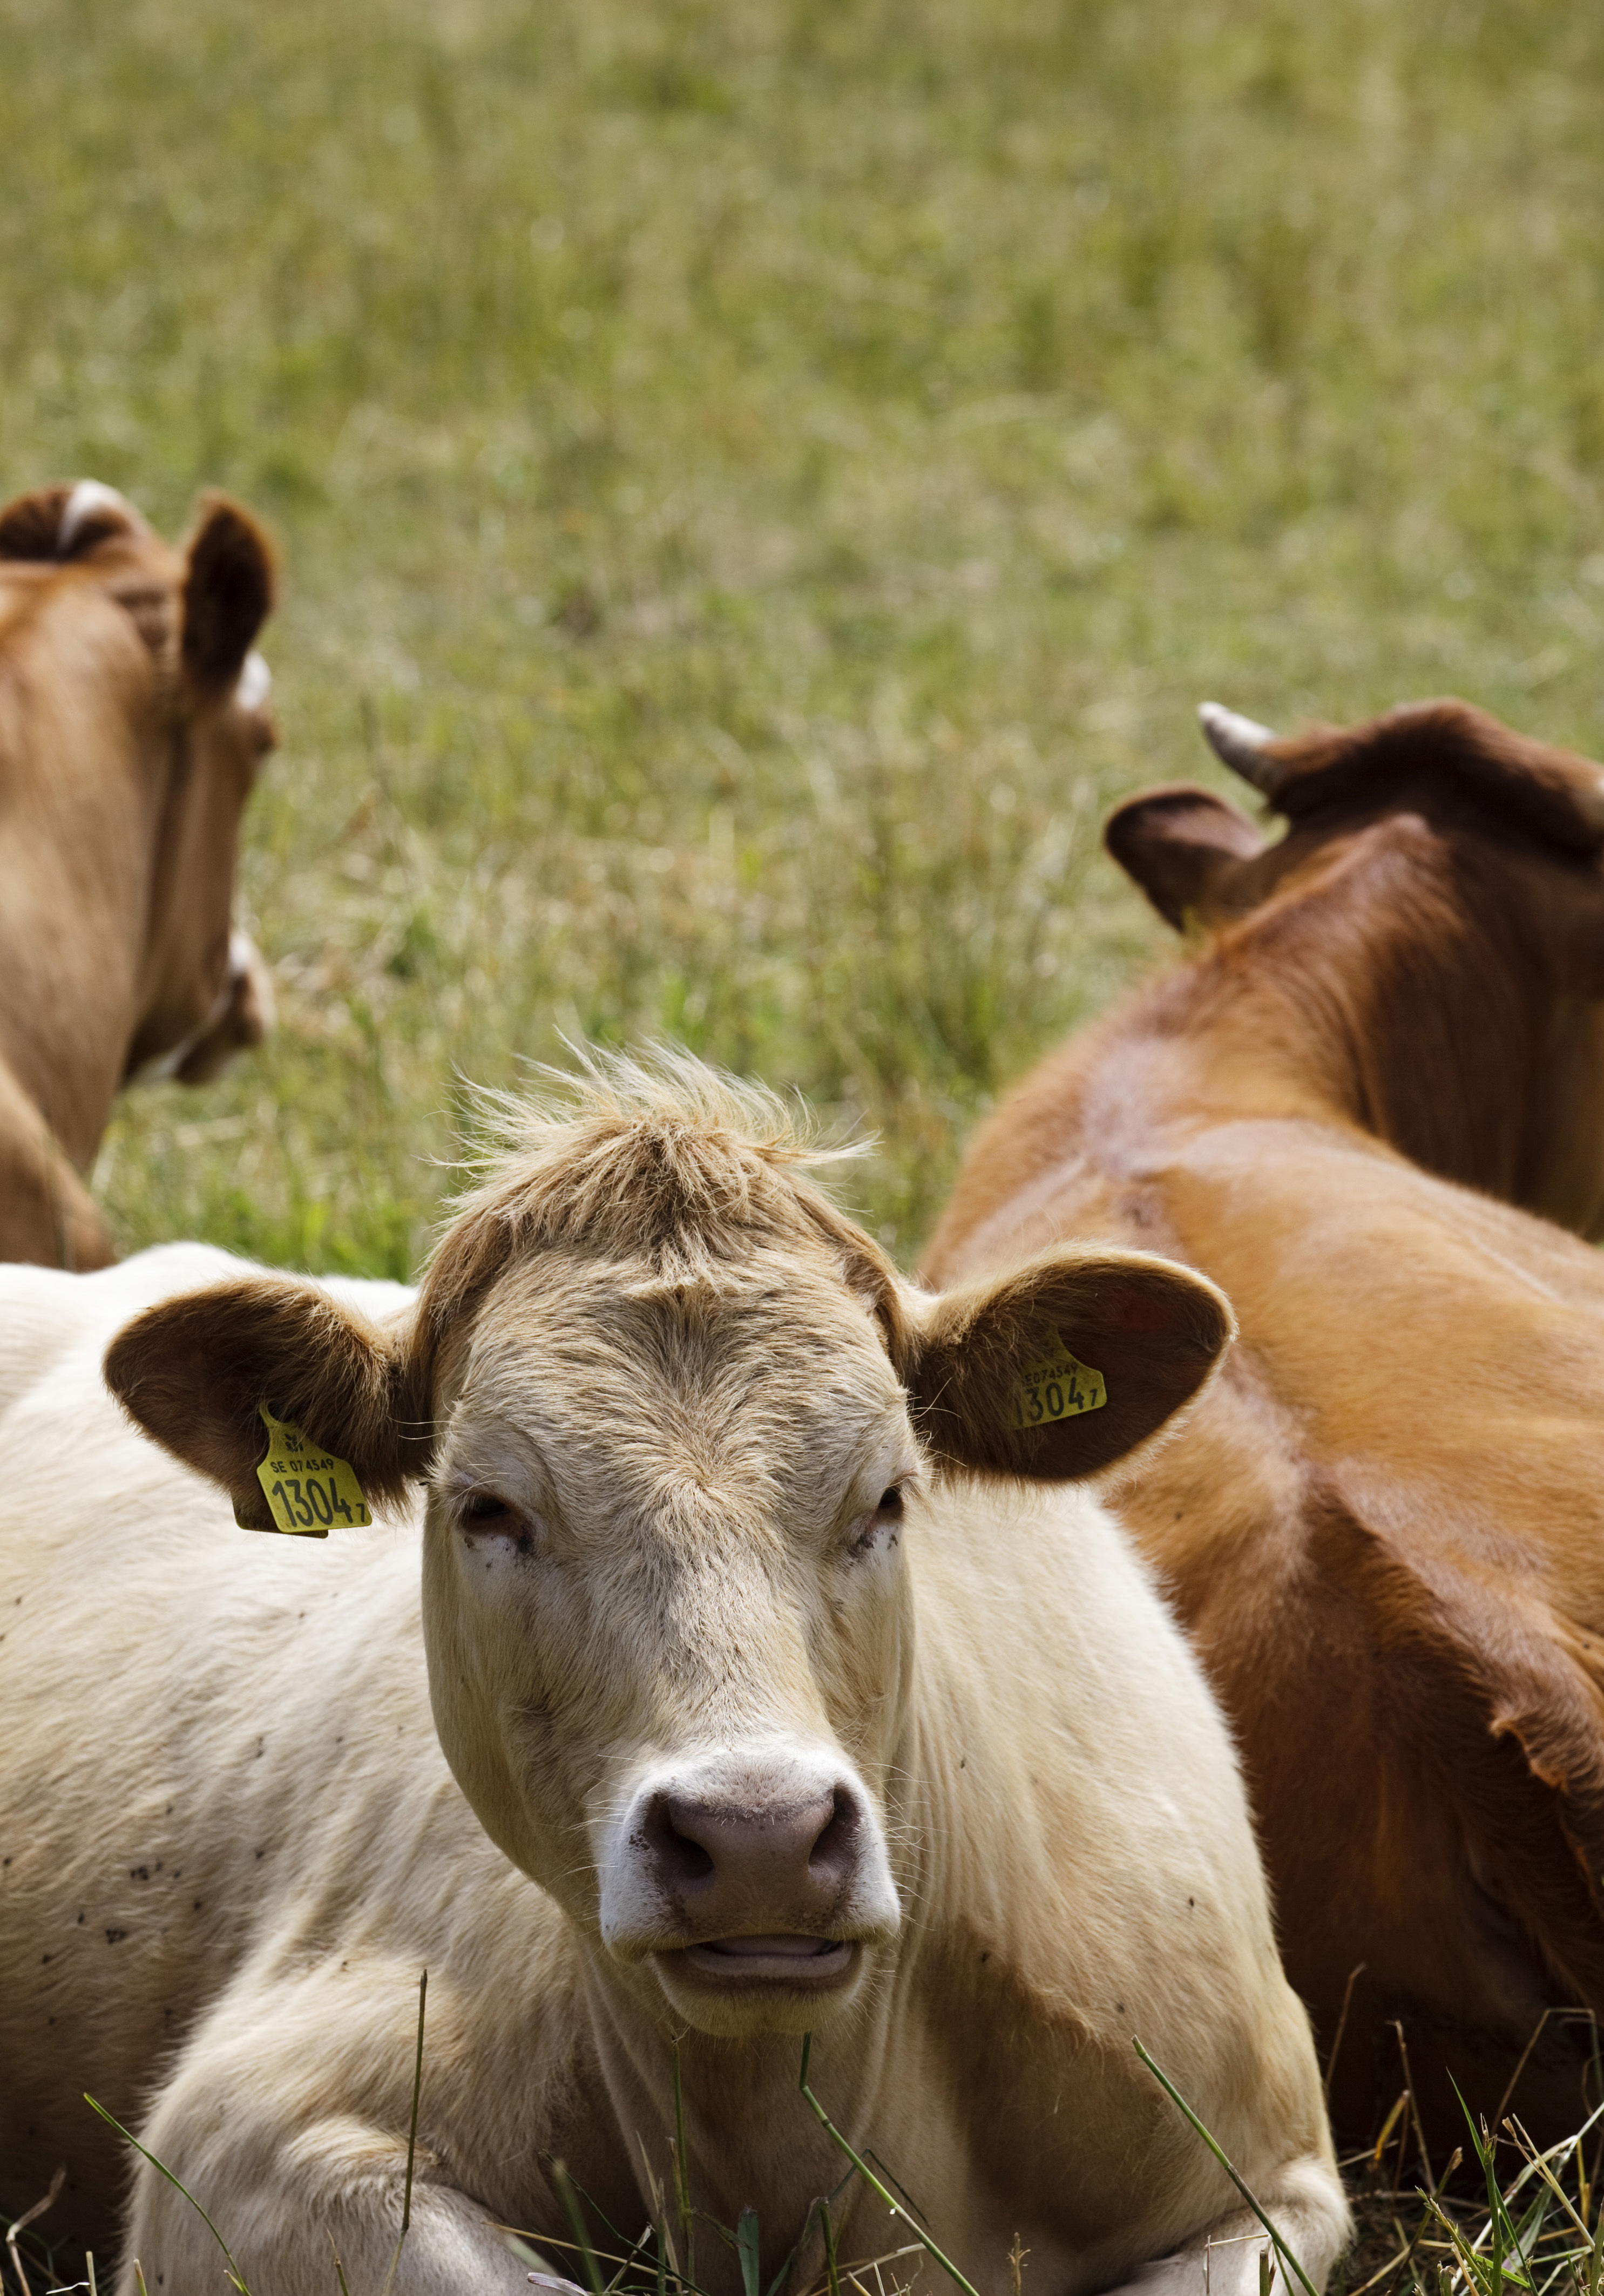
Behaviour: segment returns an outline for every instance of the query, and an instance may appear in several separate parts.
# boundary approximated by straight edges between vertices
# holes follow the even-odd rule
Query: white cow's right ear
[[[921,1435],[938,1456],[970,1469],[1043,1480],[1077,1480],[1095,1476],[1143,1445],[1207,1382],[1235,1332],[1235,1318],[1223,1292],[1195,1272],[1153,1255],[1129,1250],[1063,1248],[1042,1255],[993,1282],[901,1304],[907,1317],[899,1366]]]
[[[351,1463],[369,1499],[398,1496],[408,1477],[425,1471],[433,1436],[412,1395],[406,1334],[372,1324],[309,1282],[255,1275],[171,1299],[145,1311],[123,1329],[108,1349],[103,1373],[111,1392],[140,1426],[182,1462],[228,1489],[240,1523],[266,1530],[274,1528],[256,1471],[268,1447],[260,1406],[299,1427],[310,1442]]]

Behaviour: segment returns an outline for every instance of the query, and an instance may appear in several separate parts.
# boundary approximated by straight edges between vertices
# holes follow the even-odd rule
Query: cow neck
[[[762,2283],[768,2285],[800,2232],[814,2199],[840,2186],[848,2164],[820,2128],[799,2088],[802,2037],[784,2034],[747,2046],[683,2030],[677,2038],[692,2202],[727,2227],[761,2194]],[[928,1764],[918,1685],[888,1774],[898,1784],[888,1817],[904,1920],[893,1960],[880,1968],[846,2016],[818,2032],[811,2050],[810,2084],[838,2127],[857,2149],[890,2147],[892,2160],[911,2144],[913,2120],[931,2102],[910,2097],[905,2069],[920,2056],[931,1891],[927,1845],[949,1838],[953,1814],[939,1764]],[[582,1956],[593,2025],[616,2130],[625,2141],[642,2204],[654,2204],[642,2165],[642,2149],[670,2196],[675,2036],[665,2025],[662,1999],[649,1972],[620,1968],[593,1941]],[[880,2239],[885,2222],[855,2178],[834,2204],[833,2217],[843,2254],[872,2253],[861,2242]],[[823,2277],[823,2246],[815,2228],[791,2270],[790,2289],[814,2286]],[[740,2285],[733,2270],[696,2276],[706,2286]],[[721,2243],[705,2235],[724,2264]]]
[[[1092,1043],[1086,1079],[1114,1132],[1151,1144],[1164,1130],[1258,1119],[1312,1121],[1345,1129],[1354,1145],[1390,1149],[1444,1177],[1518,1201],[1534,1057],[1551,1026],[1557,987],[1520,902],[1491,881],[1485,855],[1412,824],[1387,823],[1386,835],[1356,839],[1351,852],[1330,857],[1313,888],[1296,882],[1119,1013]]]
[[[156,751],[153,826],[145,880],[148,890],[143,936],[138,1007],[130,1033],[130,1041],[149,1021],[162,994],[161,971],[166,930],[175,902],[183,821],[195,771],[192,741],[176,717],[155,731],[152,745]]]
[[[81,695],[81,725],[60,760],[30,829],[17,828],[4,875],[36,901],[47,895],[74,922],[73,962],[9,1013],[3,1049],[8,1065],[76,1168],[88,1169],[123,1076],[146,990],[151,882],[171,801],[166,680],[120,608],[89,584],[56,578],[21,632],[14,623],[5,632],[8,652],[29,641],[23,660],[29,678],[70,678],[70,691]],[[12,905],[25,915],[30,899]]]
[[[695,2207],[732,2229],[741,2210],[761,2200],[762,2279],[766,2285],[802,2230],[814,2199],[839,2185],[847,2165],[823,2134],[799,2090],[802,2037],[788,2033],[738,2045],[692,2030],[676,2037],[691,2194]],[[619,1971],[594,1947],[584,1956],[593,2024],[617,2136],[625,2143],[642,2206],[654,2205],[642,2160],[671,2195],[675,2037],[665,2027],[662,2004],[650,1973]],[[814,2038],[809,2081],[854,2144],[872,2145],[880,2133],[887,2066],[903,2016],[906,1986],[900,1954],[898,1966],[880,1978],[848,2014]],[[856,2211],[855,2187],[835,2206],[835,2221],[844,2242]],[[799,2257],[792,2286],[810,2286],[821,2275]],[[739,2284],[732,2272],[699,2273],[704,2285]],[[722,2245],[710,2232],[700,2235],[723,2263]]]

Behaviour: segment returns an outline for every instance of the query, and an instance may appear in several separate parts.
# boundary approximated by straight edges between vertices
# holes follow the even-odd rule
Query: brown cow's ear
[[[1001,1279],[918,1303],[908,1360],[900,1367],[921,1431],[938,1456],[973,1469],[1051,1481],[1095,1476],[1140,1447],[1205,1385],[1234,1333],[1234,1318],[1223,1293],[1194,1272],[1150,1254],[1114,1250],[1062,1249],[1043,1255]]]
[[[1254,824],[1234,806],[1197,785],[1180,783],[1149,791],[1122,803],[1109,818],[1103,832],[1106,849],[1169,923],[1180,931],[1193,914],[1210,922],[1238,914],[1252,905],[1252,895],[1236,882],[1243,865],[1257,859],[1268,848]]]
[[[231,689],[274,601],[274,556],[261,530],[243,509],[221,496],[207,496],[200,522],[187,546],[182,648],[184,664],[194,684],[209,692]]]
[[[259,1406],[299,1427],[311,1442],[352,1464],[369,1501],[399,1496],[406,1479],[427,1467],[430,1437],[410,1398],[406,1336],[371,1324],[307,1280],[253,1275],[166,1300],[143,1313],[118,1333],[103,1365],[107,1384],[132,1418],[175,1456],[229,1490],[240,1522],[266,1530],[274,1527],[256,1471],[268,1447]]]

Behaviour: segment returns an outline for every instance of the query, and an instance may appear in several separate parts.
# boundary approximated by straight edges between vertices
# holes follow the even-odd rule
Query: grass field
[[[125,1246],[193,1234],[308,1267],[409,1273],[448,1185],[465,1078],[503,1086],[569,1037],[675,1037],[880,1133],[854,1184],[869,1223],[911,1265],[970,1125],[1002,1084],[1162,953],[1165,935],[1099,852],[1096,824],[1110,801],[1160,776],[1211,778],[1191,718],[1209,693],[1278,724],[1454,690],[1551,739],[1604,751],[1604,12],[1513,0],[0,0],[0,492],[87,472],[120,485],[171,531],[202,484],[233,489],[274,525],[287,574],[268,643],[284,740],[248,818],[241,906],[275,969],[282,1021],[269,1046],[200,1094],[163,1086],[123,1103],[95,1176]]]
[[[125,1104],[95,1176],[125,1244],[200,1234],[287,1262],[403,1274],[424,1244],[455,1141],[460,1075],[502,1085],[568,1035],[675,1037],[876,1128],[883,1148],[857,1186],[871,1223],[910,1259],[942,1196],[964,1128],[1002,1082],[1116,990],[1163,942],[1095,843],[1107,803],[1152,777],[1203,770],[1191,709],[1209,693],[1278,723],[1456,689],[1553,738],[1603,748],[1604,16],[1515,0],[1395,6],[1285,0],[551,0],[538,10],[491,0],[0,0],[0,488],[88,472],[120,485],[171,529],[203,482],[233,488],[274,521],[288,573],[270,644],[284,739],[249,820],[242,903],[276,969],[283,1022],[271,1047],[201,1095],[165,1087]]]

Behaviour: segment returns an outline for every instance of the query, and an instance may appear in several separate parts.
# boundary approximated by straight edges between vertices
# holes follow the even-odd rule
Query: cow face
[[[423,1615],[434,1715],[447,1759],[487,1833],[564,1906],[604,1965],[674,2024],[732,2036],[806,2029],[843,2010],[894,1946],[921,1849],[898,1820],[898,1758],[915,1655],[910,1553],[929,1528],[945,1469],[1065,1480],[1093,1474],[1146,1439],[1208,1376],[1230,1334],[1229,1309],[1202,1279],[1142,1254],[1057,1251],[977,1291],[933,1299],[905,1287],[863,1234],[727,1121],[709,1137],[641,1086],[637,1123],[570,1120],[474,1199],[443,1242],[412,1324],[389,1335],[370,1331],[308,1283],[259,1277],[164,1304],[130,1325],[108,1355],[108,1381],[148,1431],[229,1488],[241,1521],[266,1521],[257,1476],[260,1401],[355,1464],[373,1496],[419,1473],[426,1481]],[[1020,1377],[1048,1349],[1069,1349],[1107,1390],[1084,1416],[1027,1408]]]
[[[426,1507],[425,1614],[436,1721],[451,1763],[494,1837],[624,1964],[651,1968],[678,2016],[707,2030],[806,2026],[856,1988],[876,1949],[896,1935],[902,1912],[891,1849],[890,1766],[904,1718],[913,1647],[904,1542],[922,1507],[926,1472],[904,1394],[872,1309],[818,1257],[761,1251],[735,1280],[663,1289],[641,1268],[555,1257],[511,1271],[490,1294],[435,1406],[444,1430]]]
[[[230,927],[236,856],[242,810],[275,733],[266,704],[271,676],[253,643],[272,604],[274,574],[267,543],[246,512],[220,496],[208,497],[183,552],[174,553],[122,496],[95,481],[40,488],[0,510],[0,559],[31,563],[42,582],[97,593],[120,611],[138,642],[127,647],[134,670],[118,687],[127,718],[126,739],[140,760],[155,803],[155,840],[138,909],[143,945],[131,954],[133,1004],[122,1081],[172,1077],[196,1084],[216,1075],[235,1049],[258,1042],[273,1021],[266,967],[249,940]]]
[[[250,939],[232,927],[234,874],[242,815],[263,760],[277,738],[268,707],[271,674],[253,644],[272,603],[273,574],[266,543],[252,521],[233,504],[217,497],[208,503],[186,548],[180,596],[182,615],[168,736],[173,749],[170,801],[159,849],[141,996],[141,1019],[127,1058],[130,1080],[170,1075],[185,1083],[202,1083],[219,1072],[234,1051],[259,1042],[272,1023],[273,1003],[266,967]]]

